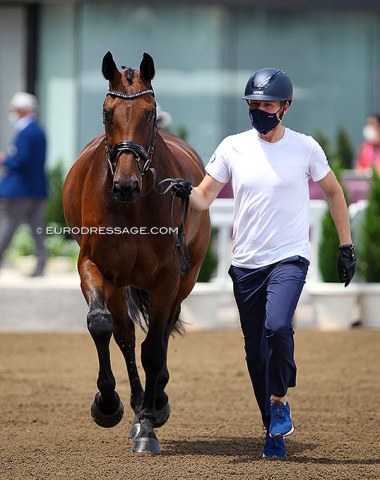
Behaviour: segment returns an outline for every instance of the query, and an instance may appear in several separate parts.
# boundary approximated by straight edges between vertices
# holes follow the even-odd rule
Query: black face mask
[[[256,129],[260,134],[266,134],[270,131],[274,129],[280,121],[281,117],[277,119],[277,113],[282,109],[282,105],[279,110],[272,114],[256,108],[254,109],[249,109],[249,116],[251,121],[252,127]]]

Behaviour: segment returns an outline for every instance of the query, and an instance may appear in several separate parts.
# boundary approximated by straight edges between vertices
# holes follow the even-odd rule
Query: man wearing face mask
[[[0,165],[5,175],[0,180],[0,264],[2,259],[4,252],[9,245],[16,230],[23,223],[29,224],[36,246],[37,265],[31,276],[42,276],[44,272],[47,254],[44,242],[44,235],[38,232],[44,231],[44,206],[47,195],[47,185],[45,173],[46,141],[45,133],[36,120],[37,101],[35,96],[25,92],[18,92],[11,98],[8,120],[14,128],[14,139],[7,153],[0,152]]]
[[[356,169],[358,173],[366,173],[370,171],[373,166],[380,172],[380,114],[374,114],[368,117],[367,122],[363,129],[363,133],[364,141],[359,150],[358,159]]]
[[[249,116],[253,129],[225,138],[217,148],[206,167],[207,174],[198,187],[191,188],[189,183],[176,192],[177,196],[190,196],[190,207],[199,210],[207,209],[227,182],[231,179],[235,200],[233,226],[233,249],[232,264],[229,271],[232,280],[244,338],[247,366],[266,432],[263,453],[264,457],[284,457],[286,453],[284,438],[294,431],[287,395],[289,388],[296,386],[296,372],[292,320],[306,277],[310,256],[309,229],[309,177],[320,184],[326,195],[341,243],[337,247],[338,269],[341,281],[347,286],[354,275],[356,262],[350,231],[348,212],[342,189],[331,170],[323,150],[313,138],[294,131],[282,125],[282,119],[289,109],[293,96],[292,82],[285,72],[274,68],[264,68],[256,72],[249,78],[243,98],[247,102]]]

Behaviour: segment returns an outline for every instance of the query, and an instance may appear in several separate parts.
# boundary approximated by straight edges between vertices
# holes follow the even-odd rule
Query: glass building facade
[[[380,9],[328,8],[272,7],[265,2],[212,3],[204,2],[185,3],[177,2],[138,2],[54,2],[40,5],[38,25],[38,71],[35,88],[41,103],[41,118],[49,134],[49,162],[61,160],[68,166],[75,160],[82,147],[103,129],[101,111],[107,84],[101,73],[102,58],[107,51],[111,51],[117,64],[138,68],[144,51],[154,58],[157,73],[153,83],[158,103],[172,115],[172,128],[184,127],[188,133],[188,140],[200,154],[206,163],[218,143],[227,135],[250,128],[246,103],[241,99],[248,77],[258,68],[273,66],[286,71],[292,79],[295,87],[294,102],[284,121],[285,125],[308,134],[321,130],[333,140],[339,127],[344,127],[356,149],[362,140],[362,128],[367,115],[380,109]]]

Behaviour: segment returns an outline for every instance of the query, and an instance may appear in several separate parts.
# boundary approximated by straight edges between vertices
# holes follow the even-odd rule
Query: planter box
[[[180,318],[184,321],[186,329],[206,330],[235,328],[239,326],[238,312],[233,295],[231,284],[207,282],[209,283],[198,282],[188,297],[182,302]]]
[[[380,327],[380,283],[361,283],[360,299],[359,299],[361,311],[361,316],[363,327],[379,329]]]
[[[350,329],[355,320],[354,315],[357,305],[361,288],[355,284],[350,284],[346,289],[342,283],[331,283],[319,282],[310,284],[306,288],[312,302],[315,314],[316,323],[316,327],[321,330],[330,331],[346,330]]]

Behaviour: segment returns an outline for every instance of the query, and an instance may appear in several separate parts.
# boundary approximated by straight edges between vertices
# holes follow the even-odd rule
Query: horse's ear
[[[108,81],[112,82],[115,78],[116,73],[120,73],[117,68],[116,64],[110,51],[108,51],[103,58],[102,65],[102,71],[103,75]]]
[[[155,72],[154,62],[152,57],[148,54],[144,52],[143,57],[143,58],[140,65],[140,73],[143,79],[147,81],[151,81],[154,78]]]

